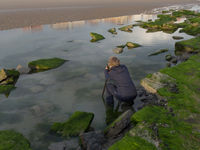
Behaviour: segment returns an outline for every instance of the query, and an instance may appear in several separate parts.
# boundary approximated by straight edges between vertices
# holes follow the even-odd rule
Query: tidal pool
[[[139,27],[134,27],[132,33],[129,33],[117,30],[118,34],[114,35],[110,34],[107,30],[114,27],[118,28],[124,25],[137,23],[138,20],[146,21],[150,19],[156,19],[156,14],[142,14],[135,15],[93,20],[59,23],[50,25],[34,26],[18,29],[0,31],[0,68],[16,68],[19,63],[23,66],[27,66],[28,62],[38,59],[45,58],[57,57],[70,60],[59,68],[43,72],[33,74],[21,75],[16,85],[17,88],[7,97],[0,95],[0,129],[14,129],[24,134],[30,141],[34,150],[42,150],[47,149],[48,145],[53,141],[62,140],[48,133],[49,126],[56,121],[64,121],[74,112],[78,110],[81,111],[93,112],[95,116],[92,127],[98,130],[105,128],[105,109],[101,97],[102,90],[104,85],[104,70],[107,60],[111,56],[117,56],[121,61],[121,63],[127,65],[131,75],[138,88],[140,85],[140,80],[145,77],[148,73],[152,73],[157,71],[166,66],[165,54],[174,54],[174,45],[176,41],[171,36],[183,36],[185,40],[192,37],[182,33],[176,32],[172,34],[162,33],[164,32],[146,33],[146,30]],[[123,53],[119,54],[114,54],[112,50],[117,46],[124,44],[128,41],[138,43],[143,46],[135,49],[129,49],[125,48]],[[106,39],[96,43],[91,43],[89,33],[96,32],[102,34]],[[155,56],[149,57],[149,54],[161,49],[169,49],[169,52]],[[134,107],[137,109],[138,101]]]

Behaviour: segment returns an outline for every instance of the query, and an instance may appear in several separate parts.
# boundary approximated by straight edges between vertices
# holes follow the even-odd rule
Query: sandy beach
[[[119,16],[126,15],[130,15],[143,12],[153,10],[151,9],[156,8],[177,4],[181,4],[194,3],[198,1],[194,0],[175,0],[177,1],[171,0],[127,0],[125,1],[119,0],[115,3],[107,2],[102,1],[101,3],[89,2],[90,1],[79,3],[66,2],[48,3],[37,3],[37,0],[34,4],[23,3],[23,5],[19,5],[19,3],[15,5],[14,4],[2,3],[0,6],[0,30],[4,30],[23,27],[30,26],[35,26],[45,24],[52,24],[60,22],[73,21],[93,19],[98,19],[102,18]]]

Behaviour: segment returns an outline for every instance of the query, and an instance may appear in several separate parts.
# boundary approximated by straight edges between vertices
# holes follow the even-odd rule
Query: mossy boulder
[[[117,28],[112,28],[107,31],[110,32],[112,34],[117,34],[116,29]]]
[[[132,110],[128,110],[122,114],[109,125],[104,131],[105,135],[108,137],[114,137],[116,136],[126,128],[130,123],[130,119],[133,113],[133,111]]]
[[[166,61],[169,61],[173,59],[171,58],[173,58],[171,54],[169,54],[165,56]]]
[[[2,69],[0,72],[0,94],[6,94],[4,95],[8,96],[10,92],[14,89],[15,89],[15,85],[20,75],[21,74],[17,71],[13,69]]]
[[[184,53],[192,53],[199,52],[200,50],[200,37],[195,37],[197,38],[193,38],[191,39],[178,42],[176,42],[175,47],[175,53],[178,55]]]
[[[131,42],[127,42],[126,45],[129,49],[140,47],[141,47],[141,45],[136,43]]]
[[[153,56],[158,55],[162,53],[168,52],[170,50],[166,49],[162,49],[160,50],[155,52],[148,55],[149,56]]]
[[[94,117],[94,114],[92,113],[84,112],[80,112],[78,111],[74,113],[66,122],[60,123],[59,122],[55,123],[51,126],[51,132],[55,133],[64,137],[74,136],[78,136],[79,134],[84,132],[88,130],[92,121]]]
[[[108,150],[156,150],[156,147],[152,144],[148,142],[142,138],[137,136],[130,136],[128,133],[126,136],[122,138],[122,139],[111,146]]]
[[[29,141],[21,134],[11,130],[3,130],[1,131],[0,132],[0,150],[31,150]]]
[[[167,75],[159,72],[155,73],[149,75],[145,78],[141,80],[141,84],[148,92],[153,93],[157,93],[157,91],[161,88],[168,87],[166,86],[171,86],[171,87],[175,86],[175,80]]]
[[[41,59],[30,62],[29,63],[28,65],[31,70],[31,72],[37,72],[44,71],[56,68],[60,66],[66,62],[66,60],[58,58],[51,58],[47,59]]]
[[[97,33],[91,32],[90,35],[92,37],[91,42],[96,42],[104,39],[106,38],[102,35]]]
[[[128,26],[124,26],[120,28],[118,29],[125,32],[132,32],[132,27],[133,29],[134,25],[126,25]]]

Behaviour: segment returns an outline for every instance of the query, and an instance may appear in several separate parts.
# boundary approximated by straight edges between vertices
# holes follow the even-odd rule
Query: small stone
[[[117,54],[119,54],[123,52],[123,48],[118,48],[118,47],[114,49],[113,48],[113,52]]]
[[[185,38],[184,37],[178,36],[173,36],[172,38],[176,40],[180,40]]]
[[[166,55],[165,58],[167,61],[173,60],[172,59],[173,57],[169,54],[170,55]]]
[[[166,67],[171,67],[171,63],[168,62],[166,65]]]
[[[28,68],[26,68],[20,65],[19,64],[16,68],[17,71],[21,74],[28,74],[30,72],[30,68],[26,67]]]

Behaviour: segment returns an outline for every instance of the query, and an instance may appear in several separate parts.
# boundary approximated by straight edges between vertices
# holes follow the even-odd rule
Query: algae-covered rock
[[[142,46],[136,43],[131,42],[127,42],[126,45],[129,49],[140,47]]]
[[[30,72],[30,68],[26,67],[21,66],[23,65],[18,65],[16,68],[17,71],[21,74],[28,74]]]
[[[97,33],[91,32],[90,35],[92,37],[91,42],[96,42],[104,39],[106,38],[102,35]]]
[[[132,32],[132,29],[134,25],[129,25],[125,26],[118,29],[125,32]]]
[[[199,14],[197,12],[189,10],[180,10],[172,12],[172,15],[176,17],[189,17],[198,16]]]
[[[127,127],[130,123],[130,117],[132,116],[133,112],[132,110],[128,110],[122,114],[113,122],[106,128],[104,132],[107,137],[114,137],[116,136]]]
[[[119,141],[113,144],[108,150],[156,150],[156,147],[152,144],[148,142],[142,138],[137,136],[131,136],[128,134]]]
[[[165,56],[166,61],[169,61],[173,59],[171,58],[173,58],[171,54],[169,54]]]
[[[175,53],[178,55],[184,53],[192,53],[199,52],[200,50],[200,37],[195,37],[197,38],[193,38],[188,40],[177,42],[176,41],[175,48]]]
[[[94,117],[94,114],[92,113],[84,112],[80,112],[78,111],[74,113],[66,122],[60,123],[59,122],[55,123],[51,126],[51,131],[60,135],[64,137],[74,136],[78,136],[79,134],[84,132],[88,129],[89,129],[91,123]]]
[[[117,34],[116,29],[117,28],[112,28],[107,31],[113,34]]]
[[[175,83],[174,84],[175,80],[174,79],[165,74],[163,74],[159,72],[155,73],[150,76],[148,76],[142,80],[141,79],[141,84],[148,92],[153,93],[157,93],[157,91],[161,88],[163,88],[169,85],[174,85]]]
[[[184,37],[178,36],[172,36],[173,39],[178,40],[184,39]]]
[[[14,89],[15,89],[15,83],[16,83],[18,79],[20,74],[19,73],[19,72],[13,69],[2,69],[0,72],[0,79],[1,77],[0,86],[0,94],[6,94],[4,95],[8,96],[10,92]]]
[[[153,56],[158,55],[162,53],[168,52],[170,50],[166,49],[162,49],[160,50],[155,52],[148,55],[149,56]]]
[[[51,58],[47,59],[41,59],[30,62],[29,63],[28,65],[31,70],[31,72],[35,72],[44,71],[56,68],[60,66],[66,62],[66,60],[58,58]]]
[[[31,150],[29,141],[21,134],[11,130],[3,130],[1,131],[0,132],[0,150]]]
[[[123,52],[123,48],[118,47],[114,49],[113,48],[113,52],[117,54],[119,54]]]

